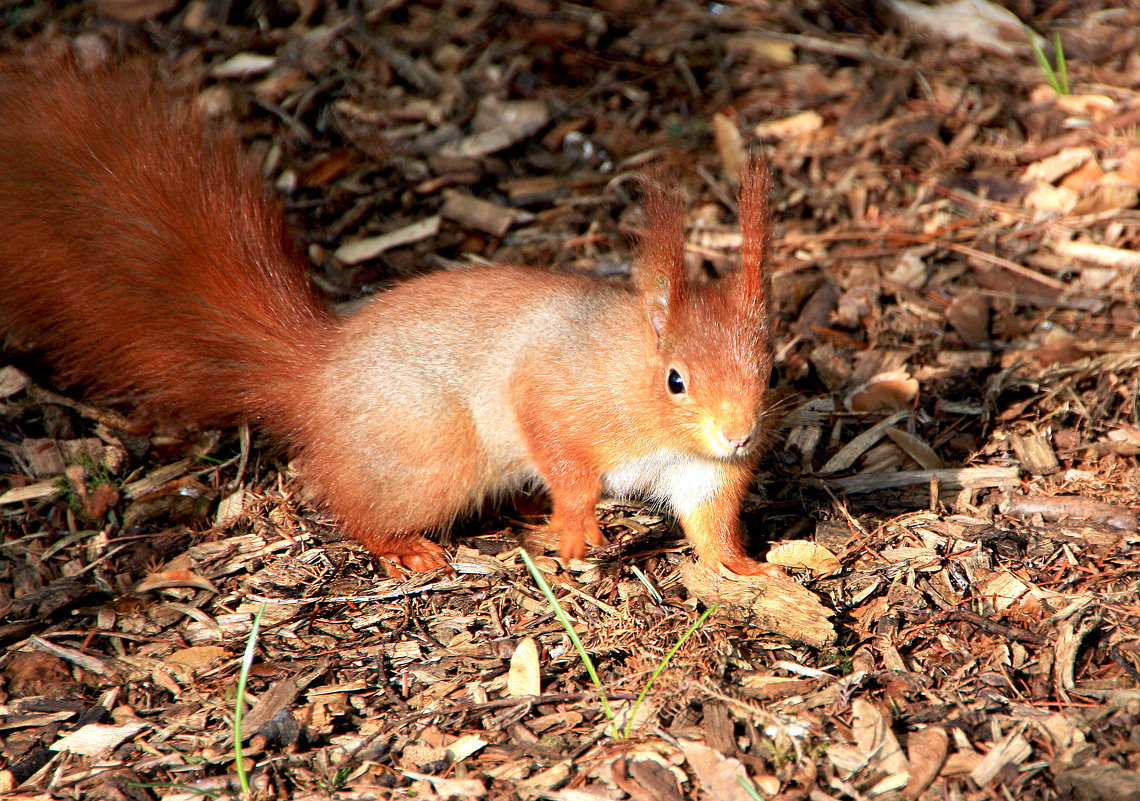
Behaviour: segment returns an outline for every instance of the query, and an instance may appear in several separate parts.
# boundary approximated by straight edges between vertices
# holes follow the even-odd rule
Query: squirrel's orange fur
[[[690,283],[683,262],[682,210],[677,195],[652,189],[646,200],[647,224],[635,287],[527,268],[499,267],[437,272],[379,293],[349,319],[338,319],[315,296],[293,251],[277,205],[263,198],[257,173],[244,162],[234,139],[202,121],[191,105],[158,88],[142,69],[84,71],[65,65],[38,73],[10,70],[0,76],[0,318],[19,336],[39,344],[63,376],[105,393],[137,392],[153,414],[175,421],[215,424],[249,419],[291,444],[301,457],[302,476],[319,497],[372,552],[415,570],[445,565],[444,551],[425,537],[496,494],[536,482],[549,490],[563,557],[581,557],[589,544],[604,543],[594,511],[602,492],[648,497],[673,510],[700,557],[746,574],[766,569],[745,554],[738,514],[754,469],[771,363],[768,177],[755,163],[743,176],[740,202],[744,240],[740,270],[718,283]]]

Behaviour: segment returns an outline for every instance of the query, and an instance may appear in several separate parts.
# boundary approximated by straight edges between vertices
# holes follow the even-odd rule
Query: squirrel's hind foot
[[[445,567],[449,572],[454,572],[450,566],[446,551],[438,544],[420,535],[400,541],[398,551],[373,551],[373,555],[380,560],[387,576],[406,580],[408,573],[423,572]]]

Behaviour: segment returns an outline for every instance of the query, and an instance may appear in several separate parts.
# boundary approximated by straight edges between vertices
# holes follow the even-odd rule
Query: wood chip
[[[495,204],[456,190],[447,190],[443,192],[445,200],[439,216],[471,228],[488,233],[496,237],[502,237],[509,230],[517,215],[517,211],[499,206]]]
[[[340,246],[334,253],[335,257],[342,262],[349,265],[357,264],[374,258],[389,250],[418,242],[438,234],[441,220],[440,215],[433,215],[412,224],[378,236],[353,241]]]
[[[1119,270],[1133,270],[1140,269],[1140,252],[1132,249],[1123,249],[1096,243],[1073,241],[1054,241],[1053,246],[1055,251],[1063,257],[1085,261]]]
[[[28,375],[16,368],[11,366],[0,367],[0,400],[4,400],[14,396],[25,390],[32,385],[31,379]]]
[[[510,667],[508,672],[506,692],[510,696],[536,696],[541,694],[540,671],[538,649],[537,642],[531,637],[524,637],[517,645],[510,661]]]
[[[448,159],[475,159],[495,153],[530,137],[549,122],[551,112],[545,103],[533,100],[501,101],[489,94],[481,100],[473,123],[476,133],[446,144],[439,151],[439,156]]]
[[[742,134],[736,121],[728,116],[718,112],[713,115],[713,126],[714,138],[725,174],[734,182],[738,181],[747,158]]]
[[[1121,529],[1136,530],[1140,527],[1140,510],[1105,503],[1089,498],[1077,496],[1064,496],[1042,497],[1014,495],[1002,500],[1000,510],[1005,514],[1027,516],[1039,514],[1049,520],[1058,520],[1066,518],[1082,519],[1105,524]]]
[[[984,294],[977,290],[966,290],[957,295],[945,313],[947,321],[965,342],[975,348],[989,341],[990,311],[989,302]]]
[[[23,455],[34,475],[41,478],[51,476],[57,476],[63,472],[65,468],[64,459],[57,440],[53,438],[26,438],[22,444]]]
[[[970,773],[970,777],[978,787],[986,787],[1007,765],[1018,766],[1032,755],[1032,747],[1020,733],[1013,732],[993,747]]]
[[[219,78],[244,78],[267,73],[276,66],[277,61],[275,57],[252,53],[239,53],[210,69],[210,75]]]
[[[88,724],[52,743],[49,748],[54,751],[65,751],[85,756],[95,757],[104,756],[110,753],[116,748],[151,725],[143,721],[135,721],[117,725],[95,724]]]
[[[823,475],[848,469],[857,461],[859,457],[883,437],[887,429],[902,421],[908,416],[909,412],[899,411],[886,418],[854,438],[838,452],[820,469],[819,474]]]
[[[153,19],[170,11],[178,5],[177,0],[97,0],[94,4],[100,15],[121,23],[137,23],[147,20]]]
[[[874,704],[862,699],[857,699],[852,702],[853,721],[851,731],[855,744],[868,758],[876,769],[891,774],[905,774],[908,769],[907,761],[897,740],[883,715]]]
[[[706,604],[723,603],[716,616],[724,615],[743,620],[763,630],[819,648],[826,647],[835,641],[836,631],[828,619],[833,613],[821,604],[818,597],[802,586],[786,578],[729,576],[700,562],[686,562],[681,565],[682,579],[688,591]]]
[[[1018,434],[1011,434],[1009,440],[1024,470],[1031,475],[1049,475],[1060,470],[1061,466],[1050,441],[1044,436],[1039,434],[1024,435]]]
[[[328,660],[321,660],[311,670],[296,676],[288,676],[273,682],[267,691],[261,694],[254,705],[245,715],[243,719],[242,735],[244,739],[254,736],[267,726],[280,712],[289,708],[301,693],[328,670]]]
[[[842,478],[821,478],[804,480],[850,494],[856,494],[891,489],[929,485],[931,479],[936,477],[944,490],[965,488],[978,489],[996,487],[1018,482],[1019,468],[982,467],[937,470],[898,471],[893,473],[861,475]]]
[[[817,131],[823,126],[823,118],[817,111],[808,110],[779,119],[760,123],[753,128],[754,135],[761,139],[768,140],[799,139]]]

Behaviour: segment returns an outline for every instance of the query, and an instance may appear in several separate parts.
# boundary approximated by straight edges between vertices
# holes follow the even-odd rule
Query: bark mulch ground
[[[172,86],[198,86],[204,106],[234,124],[287,211],[329,301],[346,303],[399,277],[474,261],[532,263],[626,279],[640,216],[636,176],[664,164],[686,195],[691,268],[711,276],[732,269],[739,240],[732,179],[749,150],[766,154],[775,178],[780,412],[745,516],[754,552],[787,566],[785,587],[740,583],[696,567],[673,523],[650,507],[609,503],[598,509],[613,547],[562,566],[542,530],[541,497],[491,510],[451,533],[447,546],[457,574],[391,579],[303,498],[281,449],[248,431],[139,433],[130,399],[93,399],[55,383],[33,355],[6,349],[0,391],[0,796],[23,798],[190,799],[238,794],[232,731],[239,669],[256,613],[264,607],[244,704],[242,757],[256,798],[849,799],[1140,799],[1140,300],[1140,94],[1140,12],[1096,2],[1011,2],[1004,18],[985,2],[951,4],[606,0],[591,6],[542,1],[255,3],[96,0],[88,4],[4,2],[0,50],[22,54],[70,48],[94,60],[146,59]],[[597,668],[602,695],[519,555],[520,542],[535,558]],[[719,602],[656,679],[626,730],[634,700],[699,614]],[[1047,64],[1067,72],[1068,94],[1052,90],[1021,22],[1038,32]]]

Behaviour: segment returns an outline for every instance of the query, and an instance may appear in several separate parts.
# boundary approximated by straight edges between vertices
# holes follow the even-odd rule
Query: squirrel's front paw
[[[551,517],[549,525],[551,531],[559,534],[560,550],[560,557],[565,561],[572,559],[585,559],[587,540],[593,547],[601,547],[609,545],[592,514],[589,519],[572,523],[556,515]]]
[[[720,559],[720,563],[730,571],[742,576],[765,576],[769,578],[787,578],[787,574],[777,565],[770,563],[760,562],[747,557],[737,556],[731,556]]]

